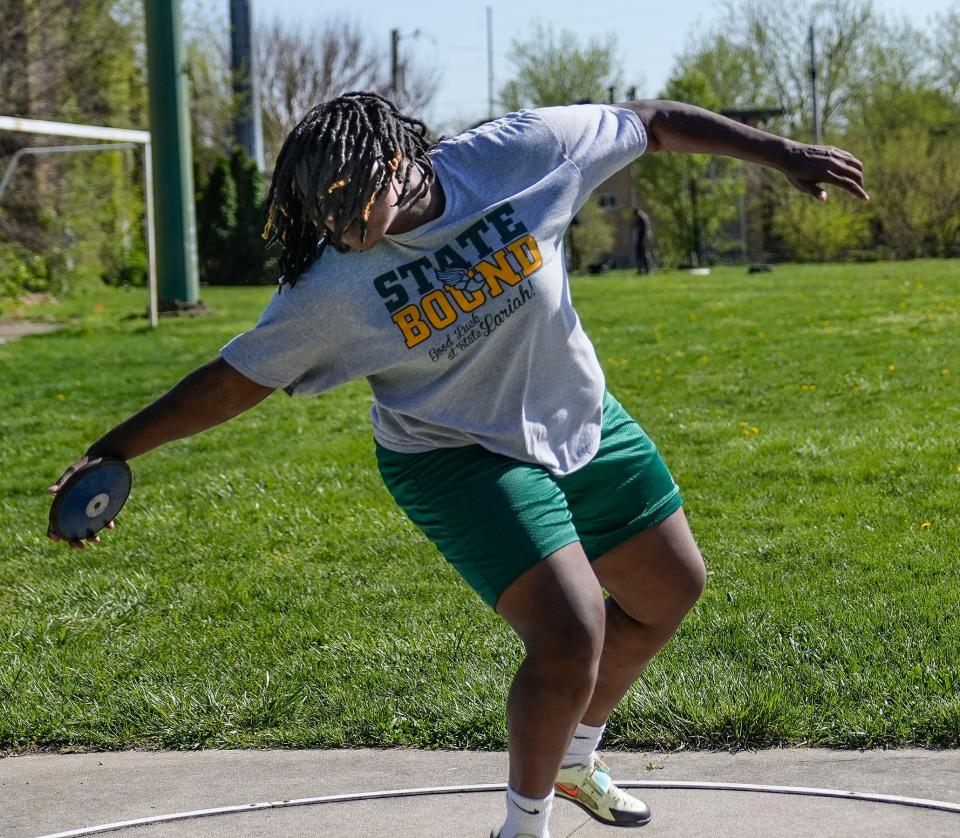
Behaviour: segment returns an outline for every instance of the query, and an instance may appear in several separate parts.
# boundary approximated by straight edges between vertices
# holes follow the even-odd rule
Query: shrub
[[[50,287],[50,281],[47,263],[43,256],[18,244],[0,242],[0,297],[17,297],[24,293],[48,291]]]
[[[864,247],[869,238],[869,215],[862,207],[847,199],[840,197],[838,189],[833,189],[827,204],[820,203],[805,194],[792,190],[784,195],[782,201],[774,213],[773,226],[775,231],[781,238],[792,259],[799,261],[828,261],[841,259],[847,252]]]
[[[197,202],[197,221],[200,277],[203,282],[214,284],[272,284],[276,274],[275,260],[268,254],[262,239],[264,191],[261,176],[254,163],[241,148],[235,148],[230,156],[223,155],[219,158],[202,189]]]
[[[589,199],[577,214],[575,221],[570,227],[567,235],[571,258],[571,271],[586,270],[589,266],[602,262],[610,253],[613,247],[615,235],[614,227],[606,211],[599,206],[594,199]]]

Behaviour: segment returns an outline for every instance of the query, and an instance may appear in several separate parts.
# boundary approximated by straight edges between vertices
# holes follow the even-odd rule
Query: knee
[[[705,588],[707,576],[705,564],[701,555],[698,550],[696,554],[683,563],[682,568],[679,573],[678,588],[678,603],[685,614],[699,600]]]
[[[706,582],[706,567],[698,550],[670,563],[667,568],[662,568],[655,584],[655,594],[648,590],[640,598],[616,597],[618,605],[631,619],[649,628],[660,628],[671,633],[678,627],[686,615],[702,595]]]
[[[585,609],[556,614],[552,620],[536,632],[524,638],[528,661],[534,666],[541,664],[548,669],[565,677],[592,683],[596,676],[603,645],[605,629],[605,614],[601,597],[598,602]]]
[[[664,599],[665,613],[665,622],[679,624],[700,598],[704,590],[706,582],[706,569],[701,555],[697,552],[675,565],[671,578],[666,586],[667,595]]]

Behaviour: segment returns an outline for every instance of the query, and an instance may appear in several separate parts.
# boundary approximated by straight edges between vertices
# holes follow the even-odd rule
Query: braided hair
[[[266,205],[266,222],[263,234],[268,246],[278,242],[281,248],[279,286],[294,285],[301,273],[331,245],[340,253],[350,250],[341,237],[347,227],[357,223],[361,240],[365,239],[370,210],[378,198],[387,190],[395,174],[402,178],[397,205],[406,199],[415,165],[424,174],[414,199],[428,192],[436,177],[427,153],[436,143],[428,140],[425,123],[402,114],[392,102],[372,92],[351,92],[313,107],[286,138],[277,160]]]

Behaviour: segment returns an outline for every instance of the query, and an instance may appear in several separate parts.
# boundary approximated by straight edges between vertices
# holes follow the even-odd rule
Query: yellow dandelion
[[[752,426],[749,431],[753,434],[758,434],[760,429],[756,426]]]
[[[57,394],[56,398],[61,401],[65,401],[66,397],[65,395],[61,393],[62,394]]]
[[[921,531],[922,530],[927,530],[931,528],[931,522],[926,521],[928,522],[923,522],[920,526]]]
[[[891,364],[888,365],[888,370],[891,371],[895,371],[896,369],[896,365],[891,363]]]
[[[704,364],[709,363],[709,357],[705,355],[703,356],[702,356],[698,359],[699,363]]]
[[[739,427],[744,428],[748,428],[749,424],[748,423],[744,421],[740,421],[739,423]]]
[[[757,337],[762,339],[766,337],[766,335],[765,331],[761,330],[757,332]]]

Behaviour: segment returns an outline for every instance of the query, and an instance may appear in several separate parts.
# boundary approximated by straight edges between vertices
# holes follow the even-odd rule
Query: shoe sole
[[[561,792],[555,791],[555,797],[571,803],[575,805],[596,821],[607,826],[622,828],[639,828],[648,824],[652,819],[652,814],[644,820],[639,820],[627,822],[612,821],[602,817],[587,805],[574,798],[565,795]]]

